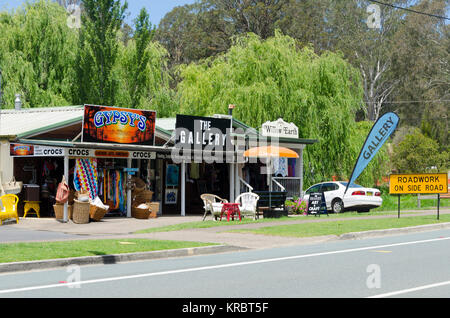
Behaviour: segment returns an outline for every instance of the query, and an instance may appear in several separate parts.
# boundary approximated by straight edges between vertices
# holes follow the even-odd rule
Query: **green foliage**
[[[306,147],[305,170],[306,185],[313,182],[325,180],[336,174],[349,176],[359,150],[355,151],[349,139],[355,132],[356,126],[354,115],[361,105],[362,95],[358,72],[337,54],[330,52],[326,52],[319,56],[308,47],[299,50],[294,39],[276,32],[275,36],[263,41],[257,36],[253,34],[235,38],[233,46],[223,55],[194,64],[183,66],[179,69],[181,80],[177,88],[180,98],[180,113],[203,115],[210,115],[216,113],[226,113],[228,104],[236,104],[233,116],[253,127],[259,127],[266,121],[281,118],[289,122],[294,122],[299,128],[300,138],[316,138],[319,143]],[[314,170],[314,175],[310,174],[308,166]]]
[[[414,133],[407,136],[394,148],[394,152],[392,160],[394,166],[399,173],[420,173],[429,172],[434,166],[439,171],[446,172],[450,165],[450,153],[445,151],[439,151],[439,144],[434,140],[425,136],[417,129]]]
[[[80,39],[77,62],[77,68],[79,96],[80,102],[91,103],[101,105],[113,105],[118,84],[117,79],[113,74],[113,70],[118,54],[118,33],[124,19],[127,6],[127,1],[122,5],[119,0],[83,0],[83,13],[81,19]]]
[[[13,12],[0,12],[0,67],[2,75],[3,108],[14,108],[15,94],[20,94],[25,108],[69,105],[90,103],[128,107],[154,109],[158,111],[158,115],[172,116],[177,112],[178,104],[175,93],[169,86],[171,79],[167,68],[168,52],[157,42],[153,41],[154,30],[144,9],[137,19],[134,34],[129,26],[120,27],[125,8],[118,1],[84,1],[84,14],[81,31],[67,25],[68,14],[62,6],[47,0],[40,0],[28,3]],[[97,17],[101,15],[106,17],[104,24]]]
[[[40,107],[70,105],[75,75],[73,65],[74,65],[77,39],[76,31],[67,27],[67,16],[64,8],[55,3],[43,0],[32,3],[28,2],[11,14],[4,12],[0,12],[0,67],[3,77],[2,89],[4,94],[2,108],[14,108],[15,94],[20,94],[24,107]]]

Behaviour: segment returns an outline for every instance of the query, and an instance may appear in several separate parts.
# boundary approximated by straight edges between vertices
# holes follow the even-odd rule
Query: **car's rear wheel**
[[[343,203],[341,199],[334,199],[331,205],[333,213],[339,213],[343,212],[344,208],[344,207]]]

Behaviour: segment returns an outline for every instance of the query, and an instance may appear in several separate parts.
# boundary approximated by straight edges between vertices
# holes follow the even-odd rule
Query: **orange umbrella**
[[[299,155],[294,151],[290,149],[284,147],[274,146],[263,146],[251,148],[244,152],[244,157],[249,157],[268,158],[267,164],[267,183],[271,192],[272,189],[271,174],[271,158],[283,157],[286,158],[299,158]],[[271,196],[269,194],[269,201]]]
[[[244,157],[249,157],[270,158],[276,157],[293,158],[299,158],[299,155],[294,151],[290,149],[284,147],[272,146],[260,146],[262,147],[257,147],[251,148],[245,151],[244,153]]]

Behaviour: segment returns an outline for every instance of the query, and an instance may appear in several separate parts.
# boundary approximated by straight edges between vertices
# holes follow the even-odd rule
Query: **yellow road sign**
[[[390,194],[444,194],[448,192],[448,177],[447,173],[436,173],[432,174],[390,174],[389,191]]]

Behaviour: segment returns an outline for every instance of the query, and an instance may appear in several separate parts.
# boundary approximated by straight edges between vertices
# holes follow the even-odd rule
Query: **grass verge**
[[[209,246],[215,244],[192,242],[155,240],[141,239],[108,239],[106,240],[91,240],[69,241],[45,242],[15,243],[8,243],[0,244],[0,263],[40,260],[102,255],[120,254],[124,253],[143,252],[162,250],[186,248],[191,247]]]
[[[137,231],[136,230],[135,234],[149,233],[156,232],[160,232],[175,231],[189,229],[194,229],[209,228],[221,226],[227,226],[245,224],[262,223],[293,220],[293,217],[284,217],[277,219],[265,219],[261,218],[257,220],[254,220],[250,218],[243,218],[240,222],[238,219],[233,221],[231,219],[228,223],[226,220],[218,221],[210,220],[204,221],[188,222],[177,224],[160,227],[155,227]]]
[[[425,199],[421,200],[421,208],[419,209],[417,206],[417,195],[400,195],[400,210],[424,210],[435,208],[437,208],[437,199]],[[398,209],[398,196],[396,195],[383,194],[382,196],[383,202],[381,207],[372,210],[370,210],[374,212],[385,211],[392,211]],[[440,203],[440,207],[442,208],[446,207],[450,207],[450,199],[444,198],[446,199],[441,198]]]
[[[436,215],[416,216],[396,218],[382,218],[372,219],[350,220],[340,220],[320,222],[283,225],[264,227],[256,229],[246,229],[232,230],[231,232],[247,233],[267,235],[294,237],[308,237],[330,235],[341,235],[347,233],[395,228],[399,228],[422,225],[450,222],[450,214],[445,214],[440,216],[440,220],[437,220]]]
[[[262,218],[255,220],[248,218],[243,218],[242,221],[236,220],[227,222],[226,219],[221,221],[216,221],[210,220],[204,221],[188,222],[160,227],[156,227],[140,230],[133,233],[137,234],[174,231],[194,229],[213,228],[211,227],[228,226],[250,224],[256,224],[272,222],[286,222],[302,220],[306,220],[309,218],[313,218],[313,216],[291,215],[289,217],[273,218]],[[359,217],[382,216],[397,215],[397,211],[381,211],[371,210],[371,212],[361,213],[350,211],[344,213],[336,214],[331,213],[327,216],[324,215],[320,218],[346,218]],[[420,211],[416,212],[408,212],[409,214],[414,213],[420,213]]]

